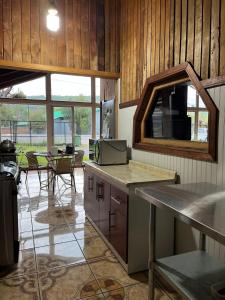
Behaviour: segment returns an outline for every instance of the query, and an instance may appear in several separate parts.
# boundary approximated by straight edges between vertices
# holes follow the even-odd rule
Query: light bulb
[[[47,28],[51,31],[58,31],[59,27],[59,20],[58,11],[56,9],[52,8],[48,10],[47,21]]]

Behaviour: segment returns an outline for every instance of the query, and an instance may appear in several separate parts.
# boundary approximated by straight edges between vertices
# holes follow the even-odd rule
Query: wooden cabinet
[[[85,170],[84,173],[84,199],[85,199],[84,203],[84,207],[87,214],[93,221],[93,222],[97,222],[98,221],[99,207],[99,203],[97,198],[96,200],[96,191],[95,176],[92,172]]]
[[[98,220],[96,224],[107,239],[109,239],[109,222],[110,202],[110,184],[107,182],[96,176],[96,199],[98,199],[99,205],[99,211]]]
[[[84,205],[86,213],[88,216],[95,224],[101,232],[113,246],[126,263],[127,260],[127,208],[128,198],[127,194],[121,191],[98,176],[91,172],[85,169],[84,176]]]
[[[127,194],[118,189],[113,186],[111,186],[110,209],[109,227],[110,229],[110,241],[113,246],[126,263],[127,261],[127,214],[128,202],[128,198]]]
[[[110,184],[103,180],[99,177],[89,171],[85,170],[84,173],[84,206],[86,213],[97,226],[107,239],[109,239],[109,221],[110,199]]]

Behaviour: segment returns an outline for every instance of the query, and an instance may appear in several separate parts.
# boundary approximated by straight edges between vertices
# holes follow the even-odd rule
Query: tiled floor
[[[22,183],[19,194],[18,202],[20,240],[20,248],[19,263],[12,268],[0,270],[0,299],[7,300],[28,300],[32,299],[39,300],[73,300],[77,299],[96,300],[102,299],[113,300],[148,300],[148,292],[147,278],[145,273],[130,277],[125,271],[90,223],[86,218],[83,206],[83,175],[82,170],[76,170],[76,183],[77,193],[63,187],[56,189],[55,195],[44,190],[40,191],[36,174],[29,174],[28,188]],[[164,300],[171,299],[158,288],[156,294],[156,299]]]

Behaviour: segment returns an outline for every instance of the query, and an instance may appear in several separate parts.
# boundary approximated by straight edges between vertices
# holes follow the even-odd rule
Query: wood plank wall
[[[48,31],[46,27],[46,16],[49,0],[0,0],[0,59],[18,62],[42,64],[105,71],[119,71],[119,20],[120,14],[115,12],[120,10],[119,0],[56,0],[56,5],[59,11],[60,21],[60,30],[56,33]]]
[[[225,0],[123,0],[121,3],[121,46],[120,50],[121,60],[121,102],[130,101],[139,98],[146,78],[186,61],[190,61],[194,66],[195,70],[202,79],[211,78],[225,74]]]

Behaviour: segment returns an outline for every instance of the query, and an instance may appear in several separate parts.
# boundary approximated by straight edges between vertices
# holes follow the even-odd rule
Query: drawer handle
[[[97,183],[97,187],[96,196],[99,202],[100,199],[102,199],[103,202],[104,200],[104,183]]]
[[[88,192],[93,192],[93,177],[88,176]]]
[[[112,222],[111,223],[111,218],[112,216],[116,216],[116,213],[109,212],[109,231],[111,228],[115,228],[116,226],[111,224]]]
[[[111,196],[111,200],[113,200],[116,204],[121,205],[121,202],[115,198],[116,197]]]

